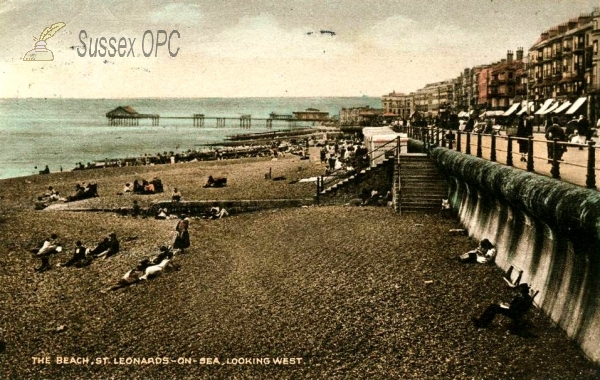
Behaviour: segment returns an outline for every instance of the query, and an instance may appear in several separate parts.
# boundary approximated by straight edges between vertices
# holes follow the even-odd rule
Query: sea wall
[[[448,176],[450,184],[449,195],[451,205],[472,238],[478,239],[489,238],[498,247],[497,265],[506,271],[512,265],[523,271],[521,282],[526,282],[540,292],[535,299],[536,304],[572,338],[592,361],[600,364],[600,196],[598,192],[525,171],[509,167],[443,148],[434,148],[431,156]]]

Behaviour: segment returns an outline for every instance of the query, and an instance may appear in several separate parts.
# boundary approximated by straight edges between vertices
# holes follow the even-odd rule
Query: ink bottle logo
[[[34,41],[36,41],[34,49],[27,52],[23,58],[24,61],[53,61],[54,57],[51,50],[47,49],[46,45],[47,45],[46,41],[52,37],[55,33],[66,25],[66,24],[62,22],[58,22],[49,27],[45,28],[41,34],[39,38],[34,37]]]

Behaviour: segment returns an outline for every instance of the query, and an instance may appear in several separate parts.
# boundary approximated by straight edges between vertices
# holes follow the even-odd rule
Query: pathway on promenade
[[[190,227],[192,245],[187,254],[174,257],[181,269],[140,285],[105,294],[99,292],[152,250],[153,245],[169,237],[174,222],[112,217],[97,213],[65,217],[66,213],[38,212],[26,231],[11,221],[0,226],[2,234],[16,237],[12,242],[0,241],[3,294],[0,298],[0,326],[4,328],[7,350],[1,354],[0,378],[140,379],[253,378],[496,379],[594,379],[600,375],[597,368],[584,360],[573,344],[536,309],[528,314],[531,338],[507,334],[507,320],[498,318],[489,329],[475,329],[468,319],[492,302],[512,299],[497,267],[459,264],[453,258],[476,245],[464,236],[448,234],[458,223],[434,215],[412,214],[398,215],[388,208],[310,207],[238,215],[217,221],[192,220]],[[123,253],[84,269],[54,269],[42,275],[30,272],[31,259],[15,247],[50,224],[69,239],[96,226],[118,230],[121,237],[136,236],[134,240],[123,240]],[[220,363],[246,358],[301,357],[301,364],[190,365],[113,365],[114,357],[219,358]],[[108,365],[31,365],[33,355],[54,357],[59,355],[111,358]],[[68,327],[63,332],[55,332],[60,324]]]
[[[568,182],[585,187],[587,178],[588,147],[584,147],[582,151],[576,146],[570,146],[567,151],[563,154],[562,159],[564,162],[560,164],[560,172],[562,181]],[[547,144],[543,133],[534,133],[534,172],[550,177],[552,166],[548,161]],[[508,141],[505,136],[496,137],[496,162],[506,165],[507,159],[507,151]],[[521,156],[518,144],[514,139],[512,147],[513,166],[519,169],[526,170],[527,166],[527,162],[520,161]],[[491,138],[488,134],[482,137],[482,158],[489,160],[491,155]],[[596,148],[595,163],[596,187],[600,188],[600,150]],[[476,156],[477,152],[477,134],[471,134],[470,146],[472,156]],[[466,135],[461,133],[461,152],[466,153]],[[453,141],[453,149],[456,150],[456,141]]]

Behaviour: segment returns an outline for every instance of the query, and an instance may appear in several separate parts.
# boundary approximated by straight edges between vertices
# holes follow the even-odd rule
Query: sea
[[[312,108],[328,112],[330,116],[339,115],[341,108],[370,106],[381,109],[380,97],[355,97],[252,98],[118,99],[0,99],[0,179],[25,176],[36,174],[47,165],[51,172],[72,170],[80,162],[84,164],[99,160],[135,157],[167,151],[179,152],[202,149],[208,145],[217,146],[229,136],[242,133],[251,133],[290,129],[290,123],[283,121],[274,121],[271,129],[267,129],[266,121],[253,121],[250,129],[241,129],[238,120],[227,120],[225,127],[216,127],[216,120],[206,120],[204,127],[194,127],[191,119],[160,119],[160,126],[152,126],[149,119],[140,121],[139,126],[109,126],[105,114],[119,106],[131,106],[139,113],[173,117],[203,114],[207,117],[237,117],[248,114],[255,118],[268,118],[270,113],[287,114]]]

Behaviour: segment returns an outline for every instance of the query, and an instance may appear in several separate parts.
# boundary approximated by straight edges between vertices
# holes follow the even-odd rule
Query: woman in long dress
[[[173,249],[179,249],[179,253],[184,253],[184,250],[190,246],[190,241],[188,229],[189,225],[189,220],[185,215],[181,215],[180,219],[176,225],[175,229],[177,233],[173,245]]]
[[[525,162],[527,161],[526,156],[528,152],[528,142],[527,138],[532,135],[532,128],[528,128],[527,114],[523,113],[519,119],[516,133],[516,137],[521,139],[517,140],[519,147],[519,152],[521,155],[520,161]]]

